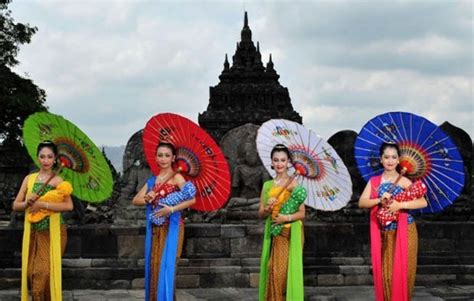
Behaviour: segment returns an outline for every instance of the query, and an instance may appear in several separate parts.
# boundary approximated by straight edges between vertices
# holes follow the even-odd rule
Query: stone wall
[[[188,224],[186,228],[183,255],[178,267],[177,288],[214,287],[258,287],[258,279],[263,223],[242,225]],[[141,227],[115,227],[107,225],[70,227],[67,250],[63,260],[63,281],[65,289],[76,288],[102,289],[119,288],[142,288],[144,283],[143,258],[144,237],[145,229]],[[304,268],[305,284],[311,286],[319,286],[371,284],[371,274],[369,254],[368,223],[309,223],[305,224]],[[417,224],[420,240],[417,285],[434,284],[474,284],[474,222],[426,222],[422,221]],[[0,288],[18,288],[20,280],[20,254],[22,232],[21,228],[1,227],[0,232]]]

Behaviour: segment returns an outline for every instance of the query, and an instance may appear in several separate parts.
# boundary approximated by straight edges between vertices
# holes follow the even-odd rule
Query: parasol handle
[[[284,190],[286,190],[288,187],[299,174],[301,174],[297,171],[299,170],[295,170],[295,171],[288,179],[283,187],[283,189],[277,194],[276,198],[278,199],[280,197]]]
[[[394,182],[392,186],[388,191],[389,194],[390,192],[390,194],[395,190],[396,186],[402,177],[407,171],[407,168],[405,167],[403,167],[399,175]]]
[[[36,193],[39,197],[46,187],[55,176],[60,173],[61,170],[63,166],[63,165],[61,162],[57,171],[52,173],[49,177],[38,190]],[[29,207],[27,203],[26,209],[28,207]]]
[[[160,187],[166,183],[177,174],[181,172],[182,170],[181,166],[180,168],[179,166],[176,170],[167,177],[164,180],[160,185],[158,188],[159,191]],[[146,195],[145,196],[145,202],[148,203],[150,202],[152,198],[150,196]]]

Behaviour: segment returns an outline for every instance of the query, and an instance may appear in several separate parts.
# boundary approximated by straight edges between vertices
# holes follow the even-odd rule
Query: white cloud
[[[439,124],[447,120],[473,134],[472,33],[472,17],[466,11],[471,7],[469,1],[455,3],[387,2],[382,6],[377,3],[329,2],[271,2],[251,3],[247,5],[253,41],[260,41],[263,64],[267,63],[270,52],[282,86],[288,87],[295,110],[301,113],[305,124],[326,138],[343,129],[359,130],[364,123],[376,115],[389,111],[407,111],[424,116]],[[123,145],[134,132],[142,128],[149,118],[159,112],[176,112],[196,121],[198,114],[208,107],[209,87],[217,84],[225,53],[232,59],[242,26],[243,16],[241,3],[100,1],[92,3],[41,1],[25,3],[15,0],[11,5],[15,20],[39,26],[39,30],[29,45],[22,46],[19,58],[21,64],[16,70],[20,73],[27,72],[34,81],[48,93],[47,104],[54,113],[60,114],[77,124],[99,144]]]
[[[396,50],[398,52],[405,55],[419,55],[446,56],[454,56],[459,55],[463,51],[460,45],[454,41],[447,38],[436,35],[432,35],[420,38],[406,41],[400,44]]]

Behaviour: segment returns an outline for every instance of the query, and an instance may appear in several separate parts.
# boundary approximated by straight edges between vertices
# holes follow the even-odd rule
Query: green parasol
[[[111,171],[106,160],[101,152],[89,138],[76,126],[61,116],[43,112],[38,112],[29,116],[25,122],[23,128],[23,136],[24,142],[29,154],[38,165],[36,151],[39,143],[45,140],[50,140],[56,144],[58,149],[58,156],[62,166],[60,173],[63,178],[71,183],[74,189],[73,195],[84,201],[92,203],[98,203],[105,200],[110,197],[113,189],[113,180]]]

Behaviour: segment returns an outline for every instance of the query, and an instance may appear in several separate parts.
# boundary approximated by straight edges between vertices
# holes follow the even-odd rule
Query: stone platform
[[[177,288],[257,288],[263,224],[186,224],[185,243],[177,274]],[[144,287],[143,253],[145,228],[141,227],[118,227],[107,225],[71,226],[68,231],[68,245],[63,261],[63,288],[67,290],[74,289],[140,289]],[[306,223],[305,230],[304,265],[305,285],[310,287],[368,285],[372,284],[369,254],[368,229],[367,223]],[[474,222],[435,222],[421,221],[417,223],[420,240],[417,284],[422,286],[445,285],[474,285]],[[0,227],[0,289],[13,289],[20,287],[20,261],[22,228]]]
[[[176,301],[210,301],[237,300],[254,301],[258,300],[258,293],[257,289],[251,288],[211,288],[207,289],[178,289],[176,293]],[[372,286],[339,286],[337,287],[305,287],[305,300],[312,301],[367,301],[374,300]],[[412,301],[461,301],[474,299],[474,286],[466,286],[455,285],[451,286],[438,286],[432,287],[416,286],[413,293]],[[114,289],[110,290],[81,290],[63,291],[63,301],[88,301],[92,300],[109,301],[115,300],[128,301],[134,301],[143,300],[145,295],[143,290],[133,290]],[[7,301],[20,301],[18,290],[5,290],[0,292],[0,300]]]

